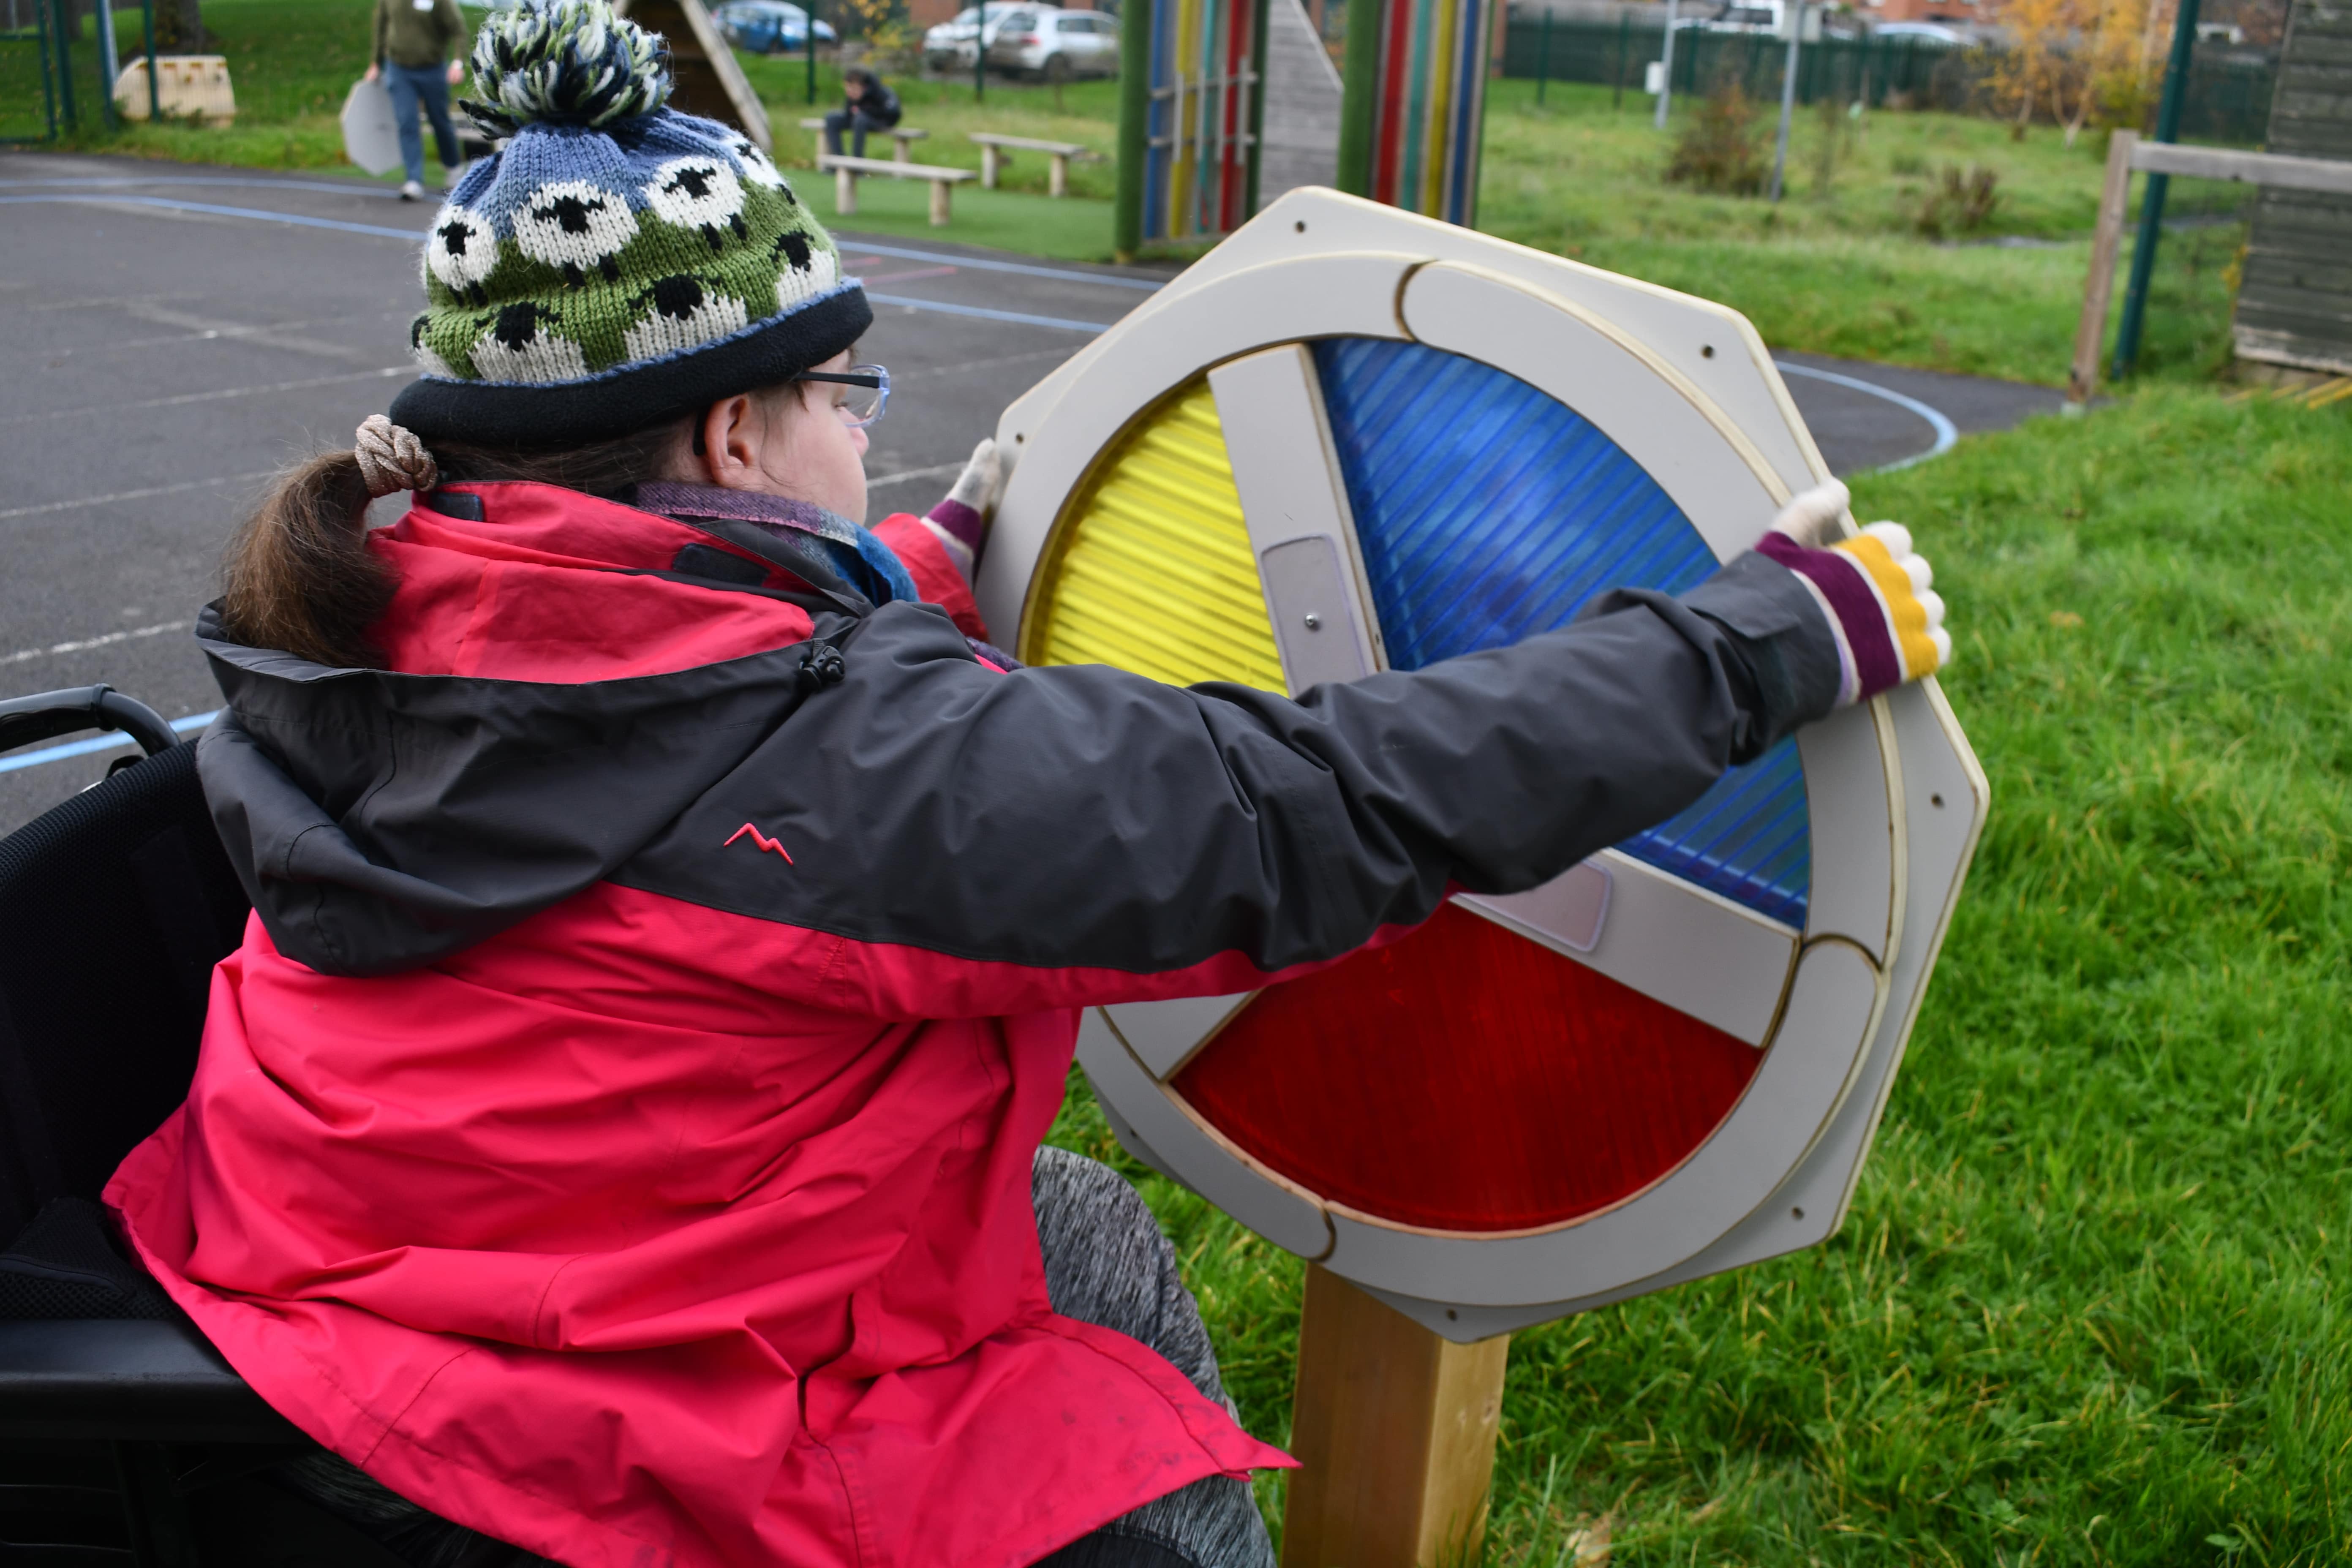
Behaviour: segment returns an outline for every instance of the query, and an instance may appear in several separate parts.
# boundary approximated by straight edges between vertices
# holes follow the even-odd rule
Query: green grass
[[[1848,1224],[1828,1247],[1523,1333],[1513,1347],[1489,1563],[1564,1568],[1563,1535],[1580,1519],[1615,1514],[1617,1564],[2328,1564],[2352,1560],[2352,1168],[2344,1142],[2352,1110],[2352,549],[2342,499],[2352,488],[2352,405],[2319,411],[2158,387],[2092,416],[1969,440],[1934,465],[1856,481],[1860,509],[1911,521],[1953,607],[1961,658],[1945,684],[1992,780],[1991,822]],[[1284,1438],[1299,1269],[1178,1189],[1127,1162],[1176,1240],[1253,1431]],[[1080,1085],[1056,1138],[1098,1156],[1115,1147]]]
[[[1748,314],[1775,346],[2056,384],[2065,379],[2105,150],[2095,135],[2070,149],[2047,127],[2012,142],[2006,125],[1950,115],[1878,112],[1834,132],[1810,110],[1796,122],[1785,201],[1704,195],[1662,181],[1671,141],[1650,129],[1647,99],[1633,93],[1616,110],[1606,88],[1554,82],[1538,106],[1530,81],[1490,83],[1480,222],[1495,234],[1728,303]],[[84,131],[68,143],[83,149],[282,168],[342,167],[338,114],[347,87],[364,67],[368,0],[209,0],[205,18],[230,60],[241,111],[234,128],[133,125],[111,136],[98,126],[94,46],[80,47]],[[1108,160],[1073,165],[1070,198],[1045,202],[1045,159],[1024,154],[1011,163],[1003,192],[959,191],[950,226],[930,230],[919,184],[866,181],[857,226],[885,233],[932,236],[1073,259],[1108,259],[1116,166]],[[975,129],[1073,141],[1108,154],[1114,143],[1116,87],[1103,80],[1052,89],[992,79],[977,103],[969,80],[898,79],[910,121],[932,131],[919,158],[976,170]],[[2166,381],[2208,379],[2228,358],[2228,314],[2243,227],[2240,224],[2171,233],[2161,248],[2141,373]],[[796,121],[839,103],[837,71],[820,61],[814,107],[807,99],[805,58],[748,58],[743,65],[772,118],[779,160],[812,184],[814,139]],[[1989,226],[1964,244],[1936,244],[1916,231],[1918,209],[1942,170],[1980,165],[1999,174],[2000,203]],[[2209,183],[2175,181],[2173,215],[2235,215],[2245,193]],[[38,105],[31,49],[0,46],[0,105]],[[2001,237],[2050,247],[2009,249],[1981,242]],[[125,47],[137,34],[135,13],[121,12]]]
[[[353,177],[366,177],[345,163],[339,118],[345,96],[368,65],[370,0],[207,0],[203,11],[210,36],[205,50],[226,57],[238,112],[232,125],[130,121],[110,132],[104,127],[95,18],[86,19],[72,49],[79,128],[60,141],[66,148],[179,161],[279,169],[335,168]],[[0,101],[17,94],[38,115],[39,80],[10,50],[1,53]],[[141,13],[116,10],[118,52],[126,66],[141,51]],[[429,177],[436,167],[429,133],[425,139]]]
[[[992,193],[966,184],[953,193],[953,222],[942,229],[928,225],[929,185],[916,181],[865,179],[858,185],[859,213],[841,226],[871,232],[948,239],[1067,259],[1111,259],[1115,84],[1102,79],[1069,84],[1057,111],[1052,88],[992,79],[977,103],[971,80],[893,79],[906,109],[904,123],[931,132],[909,154],[920,163],[978,170],[981,150],[966,133],[982,131],[1076,142],[1104,154],[1100,161],[1072,163],[1068,197],[1047,197],[1048,163],[1042,153],[1016,153],[1001,174],[1000,189]],[[838,73],[820,58],[815,104],[808,103],[805,56],[746,59],[746,71],[770,115],[777,163],[788,168],[825,220],[832,223],[831,178],[813,170],[822,133],[799,129],[797,121],[840,106]],[[888,138],[870,140],[868,155],[890,157]]]
[[[1633,93],[1614,110],[1608,88],[1554,82],[1538,107],[1530,81],[1490,83],[1479,225],[1503,237],[1727,303],[1748,314],[1775,346],[2055,384],[2064,381],[2080,307],[2105,153],[2102,139],[2085,135],[2070,150],[2054,129],[2038,127],[2015,142],[2003,124],[1948,114],[1874,112],[1859,124],[1841,118],[1833,140],[1813,110],[1801,111],[1794,125],[1784,201],[1707,195],[1664,182],[1673,136],[1651,129],[1650,99]],[[2141,373],[2173,380],[2207,378],[2227,357],[2229,308],[2242,225],[2171,233],[2160,247]],[[1961,243],[1936,243],[1917,233],[1916,215],[1943,168],[1991,168],[2001,200],[1988,226]],[[2244,192],[2208,182],[2174,181],[2169,216],[2236,214]],[[2001,237],[2055,245],[2052,248],[1999,247],[1984,242]],[[1824,143],[1836,148],[1827,184],[1819,182]]]

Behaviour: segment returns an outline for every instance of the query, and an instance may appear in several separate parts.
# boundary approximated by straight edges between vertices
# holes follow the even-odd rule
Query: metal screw
[[[1304,616],[1304,624],[1307,629],[1310,631],[1319,630],[1322,624],[1321,618],[1318,613],[1309,612]]]

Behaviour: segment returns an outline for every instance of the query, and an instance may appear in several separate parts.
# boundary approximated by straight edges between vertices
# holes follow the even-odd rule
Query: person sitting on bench
[[[825,117],[824,129],[828,153],[841,155],[844,130],[851,132],[851,155],[864,157],[866,135],[872,131],[887,131],[898,125],[904,110],[896,94],[870,70],[856,66],[845,72],[845,106]]]

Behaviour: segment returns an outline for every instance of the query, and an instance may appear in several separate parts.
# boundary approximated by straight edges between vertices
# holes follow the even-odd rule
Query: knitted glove
[[[1002,491],[1004,475],[993,438],[982,438],[948,494],[923,520],[968,581],[975,578],[977,555],[982,546],[987,520]]]
[[[1930,563],[1913,552],[1911,533],[1890,521],[1870,524],[1854,537],[1839,538],[1850,495],[1843,485],[1832,481],[1795,497],[1776,518],[1757,551],[1798,574],[1819,603],[1836,637],[1842,673],[1838,706],[1848,706],[1935,672],[1951,661],[1954,645],[1943,625],[1946,605],[1933,590]]]

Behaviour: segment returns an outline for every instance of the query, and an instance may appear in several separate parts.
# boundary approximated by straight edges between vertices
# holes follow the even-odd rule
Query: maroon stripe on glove
[[[1905,679],[1903,664],[1889,630],[1885,613],[1859,565],[1831,551],[1808,548],[1776,531],[1767,531],[1756,551],[1804,576],[1819,589],[1840,623],[1838,629],[1853,658],[1860,692],[1864,697],[1899,686]]]

